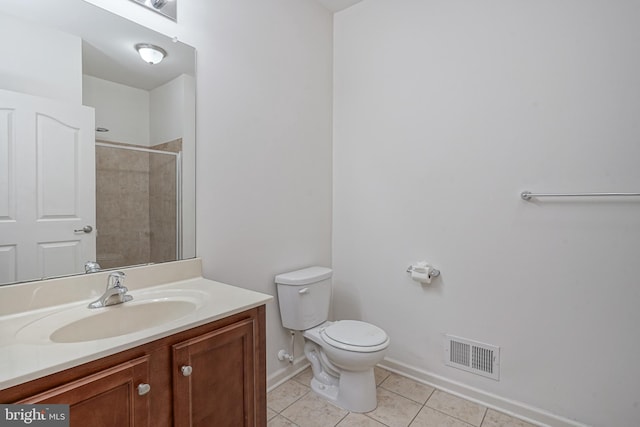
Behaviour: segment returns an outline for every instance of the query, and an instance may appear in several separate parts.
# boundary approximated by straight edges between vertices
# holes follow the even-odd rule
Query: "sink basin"
[[[155,301],[132,305],[122,304],[107,307],[100,313],[73,322],[59,328],[50,335],[50,341],[64,343],[88,341],[113,337],[135,332],[156,326],[163,323],[180,318],[194,311],[197,305],[188,301],[172,300],[165,301]]]
[[[97,309],[89,309],[84,305],[66,309],[43,317],[21,328],[16,334],[16,338],[21,341],[36,342],[48,341],[58,343],[73,343],[105,339],[133,333],[158,326],[184,317],[196,311],[203,303],[204,299],[200,292],[189,291],[183,292],[172,291],[169,296],[147,295],[135,296],[133,301]]]

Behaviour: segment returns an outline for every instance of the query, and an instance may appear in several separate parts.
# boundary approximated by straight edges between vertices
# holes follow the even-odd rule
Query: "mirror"
[[[84,273],[86,261],[96,261],[105,269],[190,258],[195,256],[195,49],[81,0],[3,0],[0,4],[0,101],[0,285]],[[135,47],[139,43],[159,46],[167,56],[156,65],[143,62]]]

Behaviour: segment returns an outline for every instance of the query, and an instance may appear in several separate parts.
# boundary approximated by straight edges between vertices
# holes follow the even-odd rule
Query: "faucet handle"
[[[109,289],[117,287],[122,287],[122,285],[124,281],[125,276],[126,276],[124,272],[120,271],[116,271],[109,274],[108,278],[108,282],[107,289]]]
[[[85,272],[86,273],[94,273],[100,271],[101,268],[98,262],[94,261],[88,261],[84,264]]]

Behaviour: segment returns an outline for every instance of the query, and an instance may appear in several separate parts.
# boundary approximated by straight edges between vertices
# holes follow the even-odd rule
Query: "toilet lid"
[[[322,331],[322,335],[326,342],[337,347],[347,349],[354,347],[366,347],[358,351],[377,351],[381,347],[385,347],[388,340],[388,337],[384,330],[374,325],[365,322],[352,320],[344,320],[333,323]]]

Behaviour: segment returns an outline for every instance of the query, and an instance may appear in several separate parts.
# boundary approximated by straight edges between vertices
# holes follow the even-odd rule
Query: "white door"
[[[94,108],[62,103],[53,100],[4,90],[0,90],[0,284],[84,272],[84,262],[96,259],[95,198],[95,163]]]

